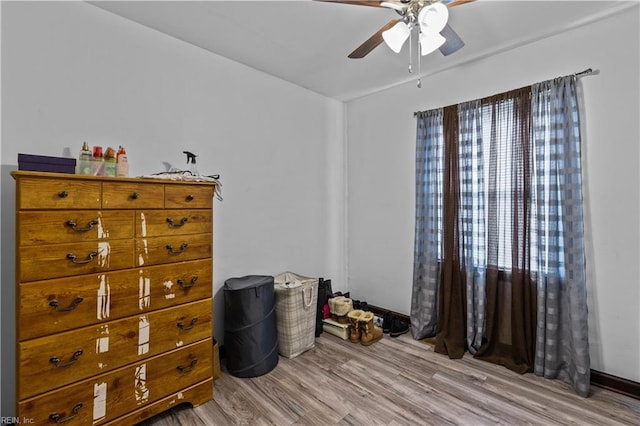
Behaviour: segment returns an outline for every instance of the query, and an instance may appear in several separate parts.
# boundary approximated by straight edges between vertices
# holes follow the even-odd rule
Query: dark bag
[[[318,284],[317,312],[316,324],[315,337],[319,337],[323,331],[323,307],[327,302],[329,298],[333,297],[333,293],[331,287],[331,280],[325,280],[319,277]]]

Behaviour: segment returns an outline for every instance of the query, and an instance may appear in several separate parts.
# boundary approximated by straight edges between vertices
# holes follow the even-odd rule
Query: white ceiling
[[[362,59],[348,59],[347,55],[390,20],[398,18],[396,12],[388,9],[329,3],[309,0],[277,1],[91,1],[94,5],[212,52],[332,98],[347,101],[417,78],[417,64],[414,59],[413,74],[408,73],[409,58],[407,45],[396,55],[384,43]],[[511,49],[598,20],[636,5],[638,1],[477,1],[450,9],[449,23],[466,43],[465,48],[445,58],[439,51],[422,58],[421,66],[423,77],[506,50]]]

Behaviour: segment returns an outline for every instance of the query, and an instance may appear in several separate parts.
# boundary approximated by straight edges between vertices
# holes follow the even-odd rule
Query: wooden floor
[[[324,333],[316,341],[316,347],[293,359],[281,357],[278,366],[265,376],[249,379],[238,379],[225,372],[215,382],[215,399],[194,409],[179,406],[144,422],[144,426],[187,425],[446,425],[520,425],[524,424],[549,425],[640,425],[640,401],[595,387],[590,398],[580,398],[566,385],[556,380],[547,380],[530,374],[519,375],[504,368],[466,356],[460,360],[450,360],[445,356],[434,353],[430,345],[414,340],[407,334],[397,338],[384,337],[381,341],[367,348]]]

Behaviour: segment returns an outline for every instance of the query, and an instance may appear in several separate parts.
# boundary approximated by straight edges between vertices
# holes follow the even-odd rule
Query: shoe
[[[331,318],[335,321],[342,324],[347,324],[349,321],[347,317],[348,313],[353,310],[353,304],[351,299],[343,296],[338,296],[333,298],[329,299],[329,305],[331,314]]]
[[[388,311],[384,313],[383,318],[383,323],[382,325],[383,333],[388,334],[391,330],[392,322],[394,315],[390,312]]]
[[[361,344],[367,346],[372,344],[382,339],[383,335],[382,329],[374,325],[374,314],[371,312],[365,312],[358,317],[359,325],[361,332]]]
[[[390,337],[397,337],[408,332],[409,330],[409,324],[397,316],[393,316],[393,318],[391,322]]]
[[[347,315],[349,322],[350,326],[350,330],[349,339],[352,343],[358,343],[361,341],[362,331],[359,322],[359,320],[364,311],[360,310],[351,310]]]
[[[353,301],[353,308],[357,310],[369,311],[368,305],[366,301],[354,300]]]

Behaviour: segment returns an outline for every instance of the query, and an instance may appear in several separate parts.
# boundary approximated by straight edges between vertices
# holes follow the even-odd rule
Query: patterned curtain
[[[460,193],[462,206],[460,214],[460,224],[462,236],[464,240],[462,257],[466,279],[466,303],[467,307],[466,330],[467,348],[471,354],[475,354],[480,347],[485,333],[486,279],[487,265],[486,260],[487,230],[485,212],[486,198],[485,193],[486,189],[485,178],[482,101],[475,100],[458,105],[460,169],[459,167]]]
[[[436,351],[459,359],[467,349],[477,358],[500,364],[520,373],[531,372],[549,378],[561,379],[571,384],[579,395],[588,396],[590,379],[580,153],[580,125],[574,75],[548,81],[483,99],[418,114],[416,169],[416,214],[413,291],[411,316],[413,336],[417,339],[436,335]]]
[[[535,374],[549,378],[558,378],[571,384],[581,396],[588,396],[590,379],[590,361],[588,339],[585,251],[584,247],[582,195],[580,126],[575,76],[568,76],[532,85],[532,108],[535,157],[538,245],[537,270],[546,272],[537,276],[538,299],[536,352],[535,357]]]
[[[416,161],[416,200],[413,286],[411,308],[411,330],[414,338],[419,339],[434,336],[437,324],[437,294],[439,283],[440,232],[442,216],[442,196],[443,112],[442,108],[418,113],[417,118]]]

